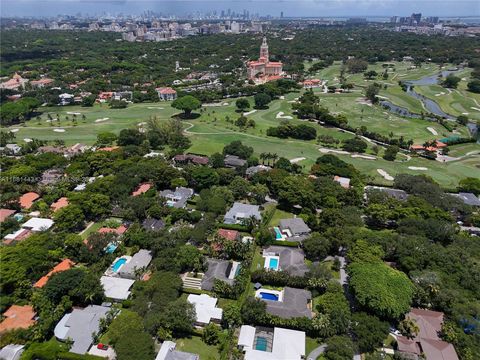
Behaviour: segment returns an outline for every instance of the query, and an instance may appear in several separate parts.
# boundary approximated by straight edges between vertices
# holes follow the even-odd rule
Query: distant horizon
[[[87,16],[116,15],[133,16],[140,15],[147,11],[180,17],[200,13],[204,15],[209,12],[216,11],[219,16],[221,11],[230,9],[237,13],[241,13],[245,10],[252,14],[257,13],[261,16],[281,17],[279,13],[283,12],[284,17],[326,18],[345,17],[374,17],[409,16],[413,13],[420,13],[424,16],[454,17],[480,17],[480,1],[472,0],[462,0],[458,1],[448,0],[439,1],[427,0],[412,1],[408,0],[285,0],[278,1],[266,0],[178,0],[163,1],[143,0],[139,1],[129,0],[106,0],[102,1],[82,0],[2,0],[0,6],[2,18],[13,17],[52,17],[60,15],[78,15]]]

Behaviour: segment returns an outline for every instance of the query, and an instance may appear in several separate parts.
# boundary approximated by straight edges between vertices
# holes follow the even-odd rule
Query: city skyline
[[[269,1],[242,1],[221,0],[213,1],[195,0],[185,1],[181,0],[165,1],[161,0],[157,1],[147,0],[143,1],[121,0],[92,1],[88,0],[43,0],[39,1],[25,0],[3,0],[1,4],[2,17],[46,17],[60,15],[74,15],[78,14],[99,15],[104,14],[117,15],[121,13],[125,15],[139,15],[147,11],[177,16],[184,16],[199,13],[217,12],[218,14],[229,9],[233,12],[242,13],[244,10],[264,16],[280,17],[281,12],[286,17],[343,17],[366,16],[376,17],[383,16],[406,16],[414,12],[420,12],[426,15],[447,17],[470,16],[480,16],[480,2],[471,0],[453,1],[449,0],[441,1],[426,0],[422,1],[378,0],[333,0]]]

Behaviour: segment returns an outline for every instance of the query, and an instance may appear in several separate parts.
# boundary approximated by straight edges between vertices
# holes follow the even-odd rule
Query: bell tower
[[[264,60],[266,62],[270,61],[269,60],[269,52],[267,42],[266,36],[265,38],[264,36],[262,44],[260,48],[260,59]]]

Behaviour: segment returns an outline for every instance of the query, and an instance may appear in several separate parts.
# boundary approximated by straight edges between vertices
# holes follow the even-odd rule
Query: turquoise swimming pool
[[[279,228],[278,227],[274,227],[275,235],[276,240],[282,240],[283,238],[283,236]]]
[[[276,270],[278,269],[278,265],[279,261],[278,258],[270,258],[269,261],[268,268],[272,270]]]
[[[263,337],[258,336],[256,339],[256,344],[255,348],[256,350],[265,351],[267,350],[267,339]]]
[[[117,261],[116,260],[112,266],[112,270],[115,272],[118,272],[123,265],[127,262],[127,259],[123,258],[119,258]]]
[[[111,254],[112,253],[117,249],[118,245],[114,243],[109,243],[109,245],[105,248],[105,252],[108,254]]]

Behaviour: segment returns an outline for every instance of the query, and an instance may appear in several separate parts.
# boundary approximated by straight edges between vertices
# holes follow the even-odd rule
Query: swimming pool
[[[123,258],[118,258],[120,259],[116,260],[112,267],[112,270],[117,273],[120,269],[127,261],[127,259]]]
[[[278,265],[279,261],[278,258],[270,257],[269,260],[268,268],[272,270],[278,270]]]
[[[275,235],[276,240],[283,240],[283,236],[279,228],[278,227],[274,227]]]
[[[268,292],[260,292],[260,298],[264,300],[277,301],[279,301],[279,296],[276,294]]]
[[[111,254],[112,253],[117,249],[118,245],[114,243],[109,243],[107,247],[106,246],[105,251],[107,254]]]
[[[256,350],[265,351],[267,350],[267,339],[259,336],[259,337],[256,338],[256,344],[255,348]]]

